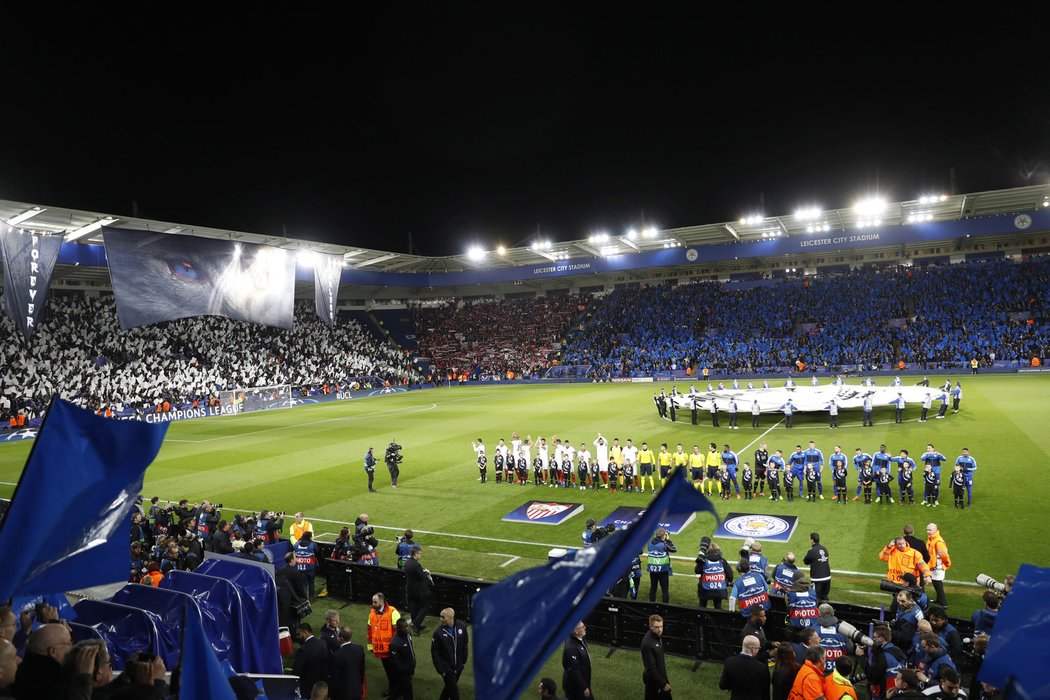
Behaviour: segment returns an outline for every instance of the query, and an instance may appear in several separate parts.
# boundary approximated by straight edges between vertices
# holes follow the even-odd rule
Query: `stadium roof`
[[[453,256],[431,257],[301,240],[285,237],[220,229],[36,204],[0,200],[0,220],[37,232],[65,235],[67,241],[103,244],[102,232],[106,226],[223,239],[275,246],[293,250],[342,255],[346,267],[384,272],[451,272],[541,264],[547,261],[598,257],[608,254],[627,254],[677,246],[702,246],[783,236],[798,236],[860,228],[866,225],[885,226],[904,224],[914,221],[951,221],[1050,207],[1050,186],[1042,185],[887,203],[877,215],[852,208],[812,212],[804,217],[794,214],[752,218],[745,221],[713,223],[680,228],[612,234],[601,240],[588,239],[554,242],[545,247],[516,247],[501,252],[484,250],[482,259],[474,259],[466,253]],[[63,275],[67,278],[93,280],[109,276],[105,270],[80,269]]]

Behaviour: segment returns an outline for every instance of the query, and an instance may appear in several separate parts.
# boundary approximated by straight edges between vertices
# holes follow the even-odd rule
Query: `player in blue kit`
[[[723,486],[728,487],[728,483],[731,483],[735,489],[737,499],[741,499],[739,484],[737,480],[737,474],[738,458],[737,454],[730,449],[729,445],[725,445],[722,454],[721,452],[722,463],[728,474],[728,481],[722,480]],[[728,492],[725,497],[727,501],[730,497]]]
[[[788,458],[788,464],[795,480],[801,481],[804,477],[806,461],[806,457],[802,450],[801,445],[796,445],[795,451],[791,453]]]
[[[815,478],[820,500],[824,500],[821,477],[824,464],[824,457],[822,451],[816,448],[815,442],[811,440],[808,444],[808,448],[804,452],[806,466],[813,466],[815,470]]]
[[[967,506],[971,505],[972,501],[973,474],[977,469],[977,464],[974,458],[970,454],[968,448],[963,448],[961,456],[957,458],[955,465],[960,466],[965,482],[965,486],[967,497]]]

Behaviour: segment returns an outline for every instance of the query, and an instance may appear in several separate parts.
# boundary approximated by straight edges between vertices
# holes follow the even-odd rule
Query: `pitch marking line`
[[[569,545],[515,540],[451,533],[413,529],[416,534],[423,534],[454,538],[528,546],[539,546],[548,548],[579,549],[578,545]],[[833,569],[831,573],[884,579],[884,575],[875,573]],[[338,521],[319,518],[310,518],[311,521],[351,526],[349,521]],[[978,583],[973,582],[950,580],[945,579],[946,584],[980,587]],[[383,529],[404,532],[404,527],[373,525],[373,529]],[[254,513],[259,511],[227,507],[226,510],[250,513]],[[672,556],[671,559],[693,562],[695,558],[680,556]],[[515,556],[503,553],[493,552],[480,552],[478,553],[509,557]],[[174,501],[163,501],[170,504]],[[427,545],[432,548],[437,545]],[[462,551],[475,551],[473,550],[458,550]]]
[[[466,400],[475,400],[492,394],[483,394],[476,397],[464,397],[438,402],[432,402],[428,405],[394,408],[365,414],[350,416],[343,416],[314,421],[300,422],[293,425],[281,426],[231,435],[226,435],[197,440],[166,438],[164,442],[200,444],[257,434],[334,422],[368,419],[385,415],[407,415],[434,410],[444,404]],[[242,416],[230,416],[227,418],[236,418]]]

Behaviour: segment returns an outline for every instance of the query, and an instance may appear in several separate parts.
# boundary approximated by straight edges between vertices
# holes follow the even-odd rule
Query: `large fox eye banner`
[[[181,236],[123,229],[110,229],[103,233],[118,315],[122,329],[186,317],[213,315],[288,329],[293,325],[295,266],[294,256],[290,251],[270,246],[189,236]]]

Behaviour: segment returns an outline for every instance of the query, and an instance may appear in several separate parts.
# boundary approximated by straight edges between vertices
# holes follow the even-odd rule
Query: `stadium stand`
[[[473,301],[451,300],[439,305],[413,305],[412,310],[419,340],[418,353],[430,357],[440,373],[453,370],[477,377],[512,377],[535,376],[548,367],[555,352],[559,350],[567,328],[574,323],[587,307],[588,298],[578,293],[531,298]]]
[[[854,271],[847,274],[741,285],[706,282],[685,285],[620,288],[609,294],[583,329],[569,338],[564,355],[565,365],[590,365],[595,376],[634,376],[706,366],[721,374],[761,373],[796,366],[832,371],[883,366],[900,361],[919,363],[923,367],[962,367],[976,356],[984,365],[998,358],[1015,360],[1045,357],[1050,347],[1050,316],[1046,302],[1050,288],[1050,258],[1039,257],[1020,263],[1001,260],[936,267]]]
[[[288,384],[303,388],[339,383],[351,377],[372,377],[398,384],[419,379],[407,365],[402,351],[388,344],[376,342],[354,321],[329,329],[315,314],[310,301],[296,305],[294,330],[289,331],[216,317],[187,318],[121,332],[112,298],[57,295],[50,300],[48,319],[41,325],[28,348],[22,341],[9,318],[0,321],[0,410],[4,418],[23,409],[30,417],[39,417],[54,392],[94,411],[103,407],[148,409],[165,400],[177,405],[205,399],[226,388]]]

